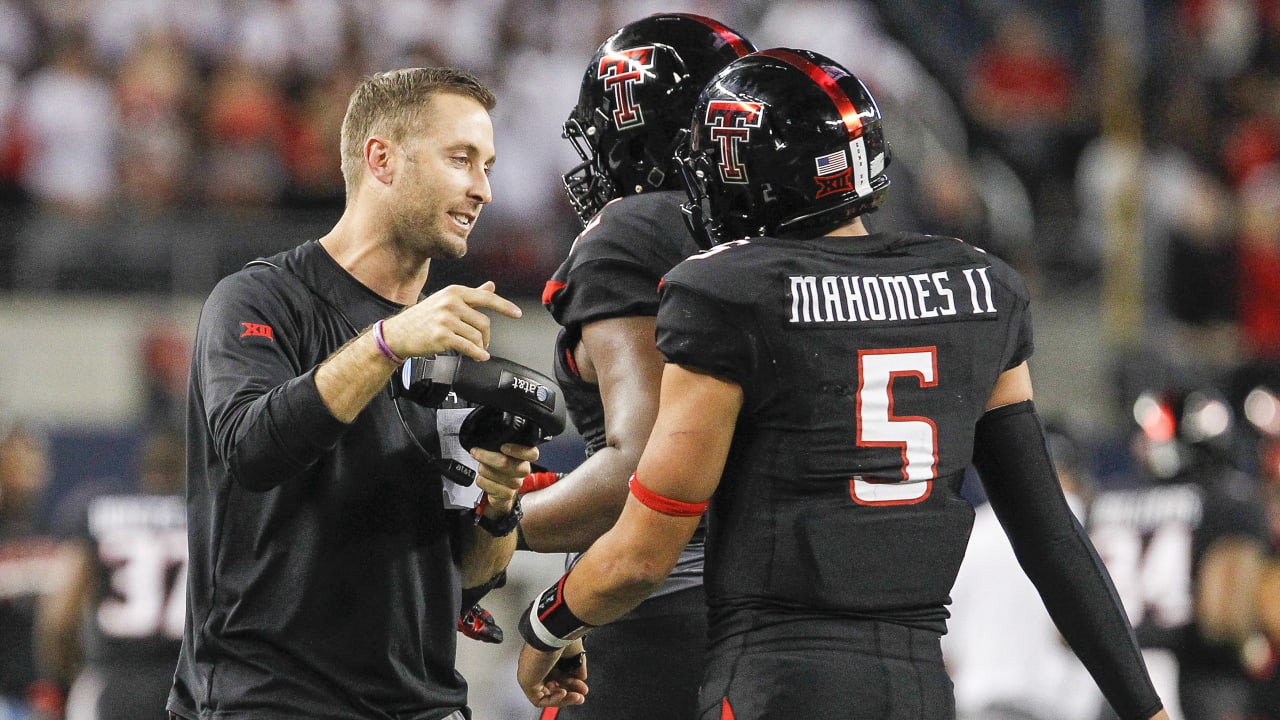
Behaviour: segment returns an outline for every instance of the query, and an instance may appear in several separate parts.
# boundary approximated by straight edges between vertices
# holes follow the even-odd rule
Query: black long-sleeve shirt
[[[315,367],[370,324],[401,309],[358,283],[314,240],[237,272],[217,284],[202,310],[195,346],[188,402],[188,499],[190,567],[187,627],[168,709],[188,718],[300,718],[434,720],[466,705],[466,683],[454,669],[463,512],[448,509],[442,497],[442,478],[430,468],[428,452],[438,451],[434,412],[381,392],[349,427],[334,418],[322,401],[314,380]]]

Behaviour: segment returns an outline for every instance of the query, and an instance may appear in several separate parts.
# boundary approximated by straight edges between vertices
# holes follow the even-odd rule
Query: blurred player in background
[[[565,175],[566,191],[585,227],[543,294],[543,301],[561,327],[552,361],[575,425],[586,439],[588,459],[553,485],[524,496],[523,545],[539,552],[581,552],[613,524],[627,497],[627,480],[635,468],[656,416],[662,361],[654,341],[659,282],[666,271],[699,248],[684,225],[679,206],[685,199],[673,154],[678,138],[687,130],[695,99],[707,80],[727,63],[755,49],[747,39],[711,18],[685,14],[658,14],[627,24],[604,41],[591,59],[582,82],[579,100],[563,130],[584,161]],[[669,579],[638,607],[589,639],[592,702],[580,707],[544,710],[543,717],[608,719],[695,718],[697,691],[704,664],[706,631],[705,595],[702,589],[703,534],[701,529],[692,537]]]
[[[1244,415],[1258,435],[1256,448],[1263,502],[1268,524],[1268,555],[1263,567],[1256,593],[1261,641],[1252,643],[1248,653],[1249,667],[1256,680],[1252,705],[1252,717],[1262,720],[1280,720],[1280,395],[1268,384],[1251,389],[1244,400]]]
[[[127,488],[98,485],[96,494],[72,494],[66,502],[77,504],[75,527],[69,529],[78,540],[69,580],[41,613],[41,634],[52,673],[72,687],[67,699],[66,720],[129,720],[161,716],[179,653],[185,617],[185,591],[187,552],[183,438],[180,432],[159,430],[148,435],[142,444],[136,483]]]
[[[42,661],[37,658],[35,636],[38,610],[42,602],[59,587],[65,574],[65,547],[40,521],[40,505],[49,484],[52,468],[48,439],[34,427],[18,419],[0,415],[0,720],[44,720],[57,714],[61,708],[62,689],[41,676]]]
[[[1246,716],[1251,685],[1244,664],[1244,648],[1258,630],[1254,599],[1267,537],[1256,481],[1232,463],[1233,440],[1239,435],[1235,415],[1223,394],[1211,388],[1163,388],[1140,393],[1133,406],[1134,432],[1131,450],[1146,486],[1098,493],[1088,511],[1088,532],[1113,579],[1152,668],[1167,667],[1176,675],[1177,700],[1185,720],[1224,720]]]
[[[1125,720],[1167,717],[1148,678],[1130,626],[1096,555],[1064,499],[1031,397],[1029,296],[1024,283],[1009,265],[957,239],[902,233],[868,234],[860,217],[877,207],[887,191],[889,153],[878,107],[860,80],[829,58],[804,50],[772,49],[736,59],[710,81],[695,106],[691,143],[680,151],[691,222],[714,247],[681,263],[665,275],[656,328],[664,367],[659,412],[618,522],[521,616],[520,686],[537,707],[591,702],[555,664],[576,640],[627,612],[663,582],[709,507],[705,572],[711,637],[698,708],[702,720],[858,717],[952,719],[956,705],[940,648],[949,593],[966,547],[974,510],[958,491],[972,461],[1021,561],[1060,628]]]
[[[1280,720],[1280,549],[1273,549],[1273,553],[1266,564],[1260,581],[1258,597],[1260,604],[1262,628],[1264,632],[1266,646],[1258,648],[1257,663],[1254,669],[1256,681],[1252,693],[1250,717],[1259,720]],[[1280,513],[1280,492],[1273,487],[1269,492],[1271,496],[1268,502],[1272,513]]]

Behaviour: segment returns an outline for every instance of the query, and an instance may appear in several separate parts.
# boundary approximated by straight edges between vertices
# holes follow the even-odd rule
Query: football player
[[[583,160],[564,176],[568,195],[584,226],[567,257],[546,286],[542,300],[560,326],[553,365],[572,419],[587,441],[587,460],[556,483],[523,496],[522,546],[540,552],[582,552],[615,522],[627,496],[627,479],[635,469],[655,417],[663,362],[654,343],[659,279],[674,265],[699,249],[683,222],[680,206],[685,197],[673,157],[679,136],[687,130],[695,99],[708,79],[729,62],[756,49],[745,37],[709,17],[679,13],[653,15],[622,26],[602,43],[586,68],[578,101],[563,129]],[[564,710],[561,717],[606,719],[693,718],[705,651],[706,619],[702,581],[703,541],[701,529],[688,538],[669,578],[632,611],[588,640],[593,686],[591,704]],[[555,717],[558,710],[549,708],[541,717]]]
[[[1170,387],[1140,392],[1133,405],[1135,430],[1131,445],[1142,486],[1099,493],[1089,506],[1088,532],[1116,585],[1143,649],[1157,686],[1174,686],[1185,720],[1216,720],[1247,716],[1251,683],[1247,671],[1247,651],[1259,632],[1254,604],[1243,600],[1255,596],[1269,537],[1257,480],[1239,469],[1231,459],[1238,431],[1235,414],[1224,394],[1215,389]]]
[[[861,217],[880,205],[888,188],[889,151],[876,102],[855,75],[828,58],[805,50],[772,49],[735,60],[711,80],[695,103],[690,142],[678,154],[690,196],[687,213],[710,247],[665,274],[656,328],[665,361],[658,414],[618,522],[522,614],[519,679],[526,696],[538,707],[592,702],[580,686],[564,682],[555,665],[570,644],[621,616],[663,582],[707,512],[706,569],[710,641],[698,706],[702,720],[781,718],[954,718],[955,705],[940,649],[949,593],[965,549],[974,509],[958,492],[965,469],[972,461],[1024,568],[1045,599],[1048,610],[1123,719],[1167,718],[1105,570],[1062,495],[1034,405],[1027,361],[1032,349],[1027,286],[1009,265],[958,239],[897,232],[869,235]]]
[[[160,429],[149,434],[143,443],[136,484],[120,487],[107,483],[69,497],[62,511],[72,525],[68,529],[78,541],[70,578],[45,607],[40,633],[61,676],[75,676],[65,708],[68,719],[125,720],[158,715],[167,700],[180,650],[185,618],[185,585],[188,554],[184,484],[184,447],[182,434]]]

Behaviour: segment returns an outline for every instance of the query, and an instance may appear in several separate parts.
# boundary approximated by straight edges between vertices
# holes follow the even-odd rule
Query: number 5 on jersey
[[[900,449],[902,461],[900,478],[867,479],[856,475],[850,482],[850,493],[855,502],[865,505],[890,505],[911,504],[923,501],[931,492],[937,464],[937,428],[933,421],[924,416],[894,416],[894,380],[914,377],[919,387],[932,387],[937,385],[937,347],[910,348],[858,351],[857,442],[858,447],[895,447]]]

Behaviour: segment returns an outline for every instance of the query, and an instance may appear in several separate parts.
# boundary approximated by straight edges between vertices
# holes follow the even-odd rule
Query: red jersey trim
[[[549,280],[545,283],[541,297],[541,301],[544,305],[551,303],[556,293],[565,288],[567,283],[554,280]]]

